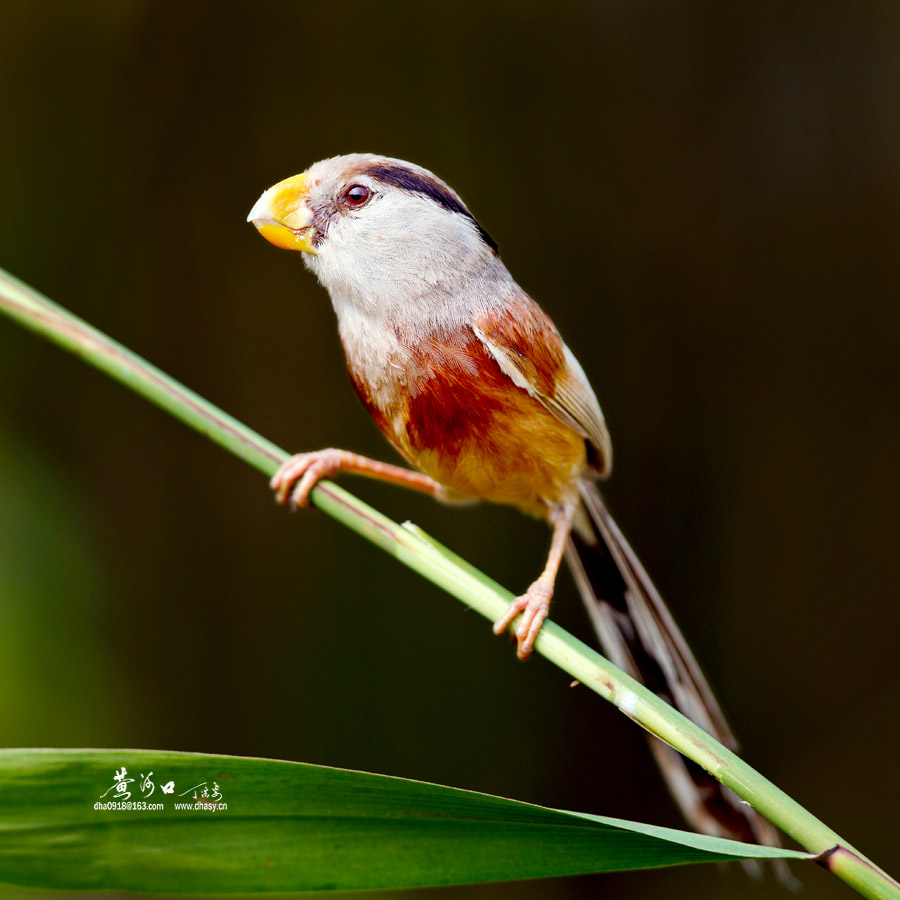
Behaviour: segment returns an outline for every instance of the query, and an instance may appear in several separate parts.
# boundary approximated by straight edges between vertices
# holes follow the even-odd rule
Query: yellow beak
[[[252,223],[266,240],[283,249],[298,250],[316,255],[313,243],[316,231],[312,223],[312,214],[306,203],[310,184],[309,176],[304,173],[281,181],[263,193],[250,212],[247,220]]]

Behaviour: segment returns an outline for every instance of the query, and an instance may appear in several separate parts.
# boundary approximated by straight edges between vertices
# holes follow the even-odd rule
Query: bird
[[[426,168],[392,157],[363,153],[327,158],[265,190],[247,216],[262,236],[277,247],[297,251],[330,295],[353,388],[376,424],[412,469],[333,448],[298,454],[285,461],[270,482],[279,502],[305,508],[317,480],[348,471],[415,489],[443,501],[483,500],[508,505],[548,522],[553,533],[544,568],[493,627],[498,635],[514,625],[518,657],[528,658],[547,616],[561,562],[567,560],[605,655],[727,746],[736,750],[737,743],[713,693],[655,586],[611,515],[597,486],[612,470],[612,443],[600,405],[583,369],[550,318],[516,282],[500,257],[498,245],[452,188]],[[661,742],[650,737],[653,753],[685,818],[699,830],[717,836],[777,845],[775,828],[708,773]]]

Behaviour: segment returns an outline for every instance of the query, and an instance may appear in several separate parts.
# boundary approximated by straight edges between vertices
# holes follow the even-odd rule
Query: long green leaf
[[[126,890],[158,893],[217,894],[346,890],[458,884],[613,871],[711,861],[769,858],[809,859],[798,852],[749,845],[619,820],[553,810],[483,794],[392,777],[275,760],[156,751],[114,750],[0,750],[0,883],[53,890]],[[162,804],[160,809],[95,808],[107,804]]]

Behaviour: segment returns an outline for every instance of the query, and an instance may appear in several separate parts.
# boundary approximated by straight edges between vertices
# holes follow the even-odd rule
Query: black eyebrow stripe
[[[478,222],[469,210],[442,184],[427,176],[400,165],[384,163],[377,163],[365,168],[365,173],[385,184],[427,197],[449,211],[462,215],[470,220],[474,225],[482,239],[495,253],[499,255],[498,245]]]

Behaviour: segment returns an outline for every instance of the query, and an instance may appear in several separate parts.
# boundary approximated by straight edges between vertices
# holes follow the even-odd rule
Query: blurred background
[[[337,445],[389,460],[394,455],[352,395],[328,298],[295,255],[274,250],[244,220],[262,189],[328,155],[372,150],[428,166],[455,187],[496,241],[516,278],[554,318],[594,383],[613,433],[617,468],[605,494],[681,623],[743,742],[745,758],[896,876],[900,870],[897,841],[900,584],[900,315],[897,242],[900,238],[900,10],[895,3],[529,2],[235,4],[131,0],[9,2],[0,34],[0,264],[290,451]],[[319,513],[291,515],[276,506],[261,475],[81,362],[5,320],[0,321],[0,738],[8,746],[147,747],[286,758],[418,778],[544,804],[679,826],[638,728],[539,658],[523,665],[482,619]],[[452,509],[360,479],[343,484],[397,519],[410,518],[517,592],[535,577],[550,539],[544,526],[501,508]],[[734,871],[703,868],[442,891],[443,898],[764,897],[782,890]],[[569,579],[562,581],[553,617],[585,638],[590,634]],[[847,897],[847,888],[816,869],[803,876],[814,897]]]

